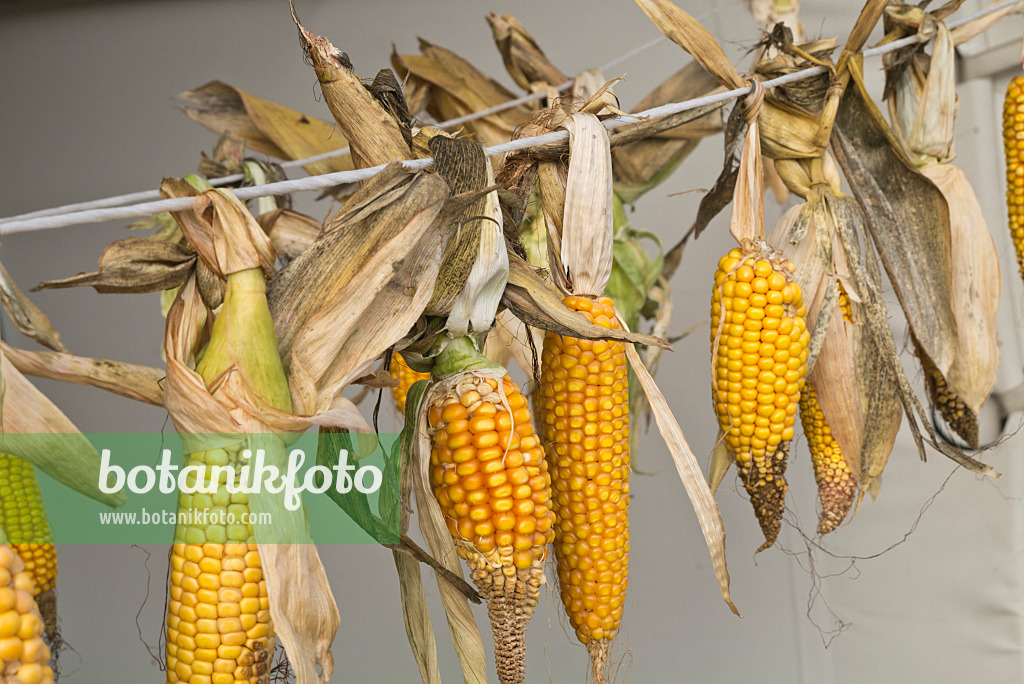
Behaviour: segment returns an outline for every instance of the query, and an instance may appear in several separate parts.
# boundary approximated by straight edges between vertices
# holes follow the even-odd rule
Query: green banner
[[[7,540],[13,543],[48,543],[36,511],[40,494],[55,544],[169,544],[176,540],[188,543],[285,543],[356,544],[397,543],[399,538],[398,463],[399,434],[356,435],[343,433],[288,435],[184,435],[169,433],[87,434],[75,439],[75,451],[54,457],[56,448],[67,448],[68,440],[59,435],[0,434],[0,517]],[[123,500],[123,504],[112,508],[108,502]]]

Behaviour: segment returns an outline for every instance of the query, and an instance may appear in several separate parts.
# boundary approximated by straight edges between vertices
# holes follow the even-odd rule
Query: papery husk
[[[112,360],[82,357],[66,352],[30,351],[11,347],[0,341],[0,348],[9,362],[20,372],[27,375],[94,387],[153,405],[163,406],[163,390],[161,385],[165,373],[162,369],[120,362]]]
[[[406,633],[423,682],[427,684],[440,684],[441,680],[437,657],[436,642],[423,585],[420,562],[405,553],[395,550],[393,555],[399,579]],[[382,490],[382,496],[397,497],[400,504],[397,508],[399,519],[396,526],[394,520],[384,520],[391,527],[397,527],[402,535],[407,534],[410,520],[413,482],[415,466],[409,460],[415,448],[417,437],[415,416],[419,413],[420,402],[428,383],[420,381],[410,388],[407,397],[407,416],[414,419],[407,419],[398,445],[399,455],[399,480],[396,484],[385,480]],[[397,509],[389,506],[385,514],[393,514]],[[384,488],[393,490],[384,492]]]
[[[1010,13],[1021,13],[1024,8],[1024,2],[1018,2],[976,18],[952,30],[952,34],[954,45],[958,46],[970,40],[997,23]],[[985,6],[984,11],[1006,0],[997,0]]]
[[[725,531],[720,512],[694,454],[690,448],[665,398],[644,365],[638,353],[632,344],[626,344],[625,348],[628,361],[646,396],[660,433],[664,439],[698,520],[709,551],[722,598],[734,614],[740,615],[730,596],[730,582],[725,553]]]
[[[451,51],[421,39],[419,45],[422,55],[392,53],[392,63],[398,76],[413,87],[423,93],[423,84],[430,84],[423,106],[437,121],[448,120],[500,105],[514,99],[516,95]],[[508,142],[513,136],[514,130],[528,119],[533,110],[523,104],[465,123],[464,128],[487,146]],[[414,113],[419,109],[412,108]]]
[[[82,273],[66,278],[41,282],[34,290],[57,289],[91,285],[98,293],[136,293],[160,291],[180,287],[195,267],[196,254],[189,246],[156,239],[143,239],[132,237],[114,241],[103,250],[99,260],[99,270],[89,273]]]
[[[7,356],[7,345],[0,346],[0,451],[18,456],[67,487],[108,506],[118,507],[126,502],[125,492],[104,493],[99,487],[101,468],[100,454],[58,407],[24,377]]]
[[[508,258],[502,230],[502,216],[496,192],[488,192],[453,218],[455,237],[447,245],[431,298],[425,310],[425,314],[447,316],[447,328],[455,338],[466,334],[471,325],[476,332],[483,332],[491,326],[508,276]],[[467,139],[457,140],[438,134],[430,139],[428,145],[435,158],[437,173],[447,182],[453,193],[478,192],[494,185],[494,177],[490,162],[479,143]]]
[[[862,394],[862,401],[866,403],[865,415],[871,417],[866,423],[861,462],[861,491],[877,492],[877,484],[871,483],[872,463],[880,470],[888,456],[898,427],[893,421],[876,419],[894,415],[898,403],[902,407],[920,456],[925,459],[925,441],[921,434],[922,426],[930,445],[941,453],[972,472],[992,477],[1000,476],[992,468],[968,456],[958,449],[937,438],[929,416],[912,390],[902,367],[881,293],[881,277],[868,266],[871,262],[861,251],[857,235],[866,231],[864,213],[852,198],[842,196],[831,199],[832,213],[836,217],[835,230],[846,256],[852,282],[861,300],[866,321],[867,342],[860,344],[857,367],[861,369],[860,377],[875,381],[866,391],[866,399]],[[870,246],[865,243],[864,252],[871,254]]]
[[[15,326],[22,334],[55,351],[61,352],[66,351],[58,333],[44,313],[29,299],[13,280],[0,262],[0,303],[7,312]]]
[[[915,7],[889,10],[903,25],[914,27],[926,24],[937,29],[931,57],[927,63],[920,55],[897,75],[890,73],[892,98],[888,102],[894,127],[919,170],[939,188],[949,208],[952,267],[952,311],[957,323],[957,342],[955,358],[945,374],[926,358],[922,360],[934,407],[941,409],[944,418],[969,445],[978,448],[977,413],[994,386],[998,369],[999,353],[995,318],[1001,287],[998,256],[981,207],[969,182],[962,171],[948,162],[955,156],[953,135],[957,102],[955,84],[953,39],[944,23],[926,17]]]
[[[423,312],[432,292],[445,245],[457,228],[449,219],[477,198],[452,199],[445,211],[449,188],[437,174],[411,173],[395,163],[369,180],[327,224],[312,246],[283,269],[269,286],[268,298],[278,332],[282,358],[291,375],[306,375],[318,405],[328,401],[338,389],[369,371],[369,364],[406,335]]]
[[[508,358],[515,359],[531,381],[539,381],[539,360],[544,340],[544,330],[527,326],[508,309],[502,309],[496,315],[494,328],[487,338],[483,353],[491,361],[506,366]]]
[[[413,416],[407,414],[406,425],[415,425],[415,435],[409,444],[411,452],[407,460],[412,471],[413,485],[418,511],[417,517],[420,529],[431,555],[440,560],[446,569],[461,579],[463,574],[453,538],[445,523],[439,504],[433,494],[429,472],[430,453],[431,449],[427,423],[427,412],[421,408],[428,405],[435,394],[443,389],[438,383],[423,394],[414,422],[408,419]],[[482,639],[468,600],[465,595],[438,574],[437,584],[445,610],[454,647],[461,663],[465,684],[487,684],[486,656]]]
[[[693,151],[703,137],[716,134],[722,130],[722,116],[716,111],[657,135],[614,148],[612,154],[616,193],[628,204],[634,204],[640,196],[663,182]],[[632,108],[634,113],[672,102],[680,102],[709,94],[718,87],[714,79],[696,62],[692,62],[668,78]]]
[[[912,329],[932,363],[943,373],[948,372],[955,356],[957,341],[957,324],[952,310],[951,259],[948,204],[937,187],[911,165],[900,149],[900,145],[864,89],[859,59],[848,61],[853,83],[846,89],[835,121],[833,150],[867,218],[868,227],[891,282]]]
[[[532,327],[564,336],[595,340],[617,340],[633,342],[648,346],[657,346],[668,349],[669,345],[664,339],[645,334],[598,327],[581,314],[568,310],[561,301],[565,296],[549,282],[537,274],[533,267],[520,257],[510,254],[509,259],[510,267],[509,280],[502,301],[521,321]]]
[[[285,160],[303,159],[347,147],[348,142],[338,132],[334,123],[311,117],[297,111],[269,101],[261,99],[220,81],[212,81],[200,87],[182,93],[175,98],[187,116],[216,134],[243,141],[250,150]],[[352,170],[352,158],[347,154],[303,165],[304,170],[311,175]]]
[[[595,296],[603,293],[611,272],[613,256],[612,214],[613,210],[612,176],[610,146],[606,130],[594,114],[576,113],[565,119],[559,126],[569,131],[570,153],[560,244],[561,264],[565,269],[570,291],[576,294]]]
[[[257,220],[270,238],[274,250],[278,256],[290,260],[296,258],[312,244],[321,231],[323,224],[309,216],[287,209],[279,209],[257,216]]]
[[[568,80],[567,76],[551,63],[535,39],[516,18],[509,14],[499,15],[494,12],[487,14],[487,20],[491,27],[494,38],[507,70],[518,85],[528,91],[538,82],[547,85],[560,85]]]
[[[764,223],[763,182],[761,148],[759,134],[759,111],[761,104],[760,99],[757,95],[753,95],[748,111],[743,115],[747,118],[748,126],[741,154],[729,226],[730,232],[736,241],[742,245],[759,238],[763,240],[765,236]],[[763,95],[763,89],[758,91]]]
[[[346,55],[339,50],[325,37],[317,36],[303,27],[295,15],[293,6],[292,15],[299,32],[302,45],[309,56],[318,79],[323,97],[344,137],[349,141],[354,168],[364,168],[412,158],[406,136],[408,131],[403,132],[402,124],[377,101],[355,73]]]

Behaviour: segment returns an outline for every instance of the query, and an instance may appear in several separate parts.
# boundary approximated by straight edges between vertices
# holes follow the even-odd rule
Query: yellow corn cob
[[[418,372],[409,367],[400,354],[395,353],[392,358],[391,366],[389,371],[392,378],[400,383],[396,386],[392,387],[392,391],[394,396],[399,413],[404,415],[405,411],[407,394],[412,385],[418,381],[430,378],[430,374]]]
[[[0,523],[7,535],[9,542],[24,562],[27,570],[32,576],[38,594],[54,588],[56,584],[57,562],[53,539],[34,468],[29,462],[12,455],[0,453]]]
[[[851,305],[849,295],[841,282],[838,282],[839,295],[838,300],[838,305],[842,313],[844,320],[851,323],[853,319]]]
[[[247,495],[240,492],[243,443],[227,449],[219,448],[187,454],[185,466],[229,466],[233,470],[202,468],[208,477],[219,471],[219,483],[201,482],[199,490],[215,489],[213,493],[179,491],[178,515],[171,555],[171,573],[167,620],[167,683],[199,684],[268,684],[275,643],[267,586],[252,526]],[[223,307],[214,321],[209,342],[195,368],[208,387],[231,368],[240,373],[251,371],[245,381],[265,400],[276,407],[291,408],[287,381],[277,353],[276,338],[265,295],[265,277],[262,269],[255,268],[228,274]],[[229,483],[227,479],[232,470],[236,481]],[[233,312],[234,307],[246,313],[244,317]],[[229,346],[233,336],[239,346]],[[233,328],[226,323],[233,315]],[[193,488],[197,483],[186,481]]]
[[[719,261],[711,307],[711,334],[713,361],[712,390],[714,406],[728,451],[736,463],[765,537],[765,542],[757,551],[770,547],[778,536],[787,486],[784,476],[789,443],[806,371],[807,346],[809,337],[804,318],[806,312],[799,286],[792,278],[793,266],[764,242],[744,250],[733,249]]]
[[[541,417],[546,452],[552,475],[556,521],[555,546],[561,597],[578,639],[588,647],[597,673],[602,671],[610,642],[619,630],[628,578],[629,529],[628,518],[630,464],[627,362],[623,342],[581,340],[550,333],[546,334],[541,367]],[[583,314],[592,322],[607,329],[620,329],[611,298],[570,296],[563,301],[569,309]]]
[[[0,681],[15,684],[52,684],[54,677],[52,669],[47,665],[51,654],[43,639],[44,623],[33,597],[35,590],[31,576],[24,568],[24,564],[0,534]]]
[[[56,630],[56,603],[57,555],[34,467],[29,462],[12,455],[0,453],[0,526],[6,534],[11,545],[25,564],[26,570],[32,577],[35,587],[35,597],[45,621],[47,635],[52,638]]]
[[[1024,76],[1017,76],[1010,83],[1005,96],[1003,111],[1003,135],[1007,178],[1006,197],[1008,212],[1008,223],[1011,236],[1015,249],[1020,274],[1024,279]]]
[[[827,534],[839,526],[851,507],[857,487],[857,482],[846,462],[839,445],[833,437],[817,400],[813,384],[807,383],[800,399],[800,409],[801,421],[810,452],[822,510],[818,528],[818,534]]]
[[[167,683],[264,684],[269,682],[271,661],[275,644],[266,584],[251,525],[239,522],[246,519],[250,512],[246,493],[228,493],[226,482],[222,482],[215,494],[179,493],[178,508],[179,522],[176,526],[171,556],[171,583],[167,622]],[[189,455],[185,466],[233,466],[237,477],[243,463],[239,451],[213,450]],[[219,516],[233,517],[235,524],[224,524]]]
[[[458,374],[445,392],[434,395],[427,412],[432,442],[430,473],[433,489],[460,556],[468,562],[472,579],[487,602],[495,643],[495,655],[499,680],[504,683],[525,681],[525,628],[538,602],[540,585],[544,582],[543,564],[553,537],[554,514],[551,510],[551,482],[538,437],[534,431],[527,399],[508,376],[495,371],[469,371]]]

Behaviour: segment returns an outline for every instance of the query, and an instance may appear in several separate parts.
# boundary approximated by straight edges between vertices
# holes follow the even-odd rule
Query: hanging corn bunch
[[[44,622],[33,596],[35,589],[32,578],[19,557],[8,544],[5,536],[0,531],[0,681],[15,684],[52,684],[54,680],[53,670],[48,664],[51,654],[43,638]]]
[[[887,10],[889,24],[916,31],[924,22],[935,22],[937,32],[929,59],[919,52],[913,60],[900,66],[890,59],[889,86],[890,119],[910,158],[921,173],[935,183],[948,204],[951,254],[951,306],[956,323],[956,347],[948,371],[943,372],[921,349],[915,339],[932,402],[946,421],[968,445],[978,448],[977,414],[995,383],[999,357],[995,317],[1000,295],[1000,281],[998,255],[984,219],[984,214],[969,181],[960,169],[950,163],[954,157],[953,137],[956,107],[954,45],[952,35],[943,22],[935,20],[918,8],[895,6]]]

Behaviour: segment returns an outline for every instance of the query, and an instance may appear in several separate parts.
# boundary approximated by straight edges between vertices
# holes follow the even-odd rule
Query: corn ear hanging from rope
[[[431,437],[430,484],[460,556],[468,563],[472,579],[486,601],[495,641],[495,655],[499,682],[525,682],[525,630],[538,602],[540,586],[545,582],[543,568],[553,536],[554,514],[551,509],[551,480],[526,398],[504,370],[486,360],[467,336],[451,340],[437,359],[434,374],[440,380],[430,392],[427,406],[429,433]]]

